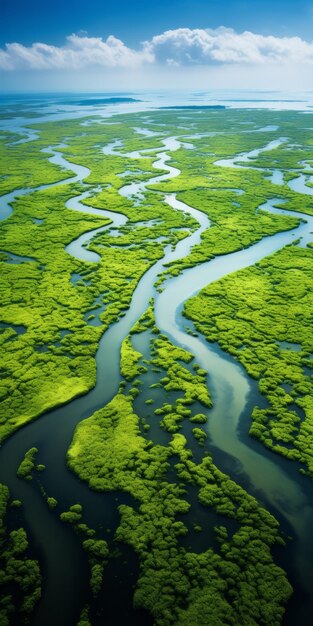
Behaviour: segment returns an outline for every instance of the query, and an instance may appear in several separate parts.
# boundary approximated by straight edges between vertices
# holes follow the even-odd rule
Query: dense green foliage
[[[19,623],[28,624],[33,610],[41,595],[41,577],[38,562],[29,557],[28,541],[26,533],[23,528],[17,528],[8,532],[6,528],[6,517],[9,501],[9,489],[4,485],[0,483],[0,605],[0,622],[1,626],[9,626],[11,619],[16,623],[16,619],[20,620]]]
[[[277,522],[256,501],[218,469],[206,452],[199,464],[194,461],[185,436],[174,432],[167,446],[152,443],[140,430],[140,421],[133,409],[133,396],[122,389],[108,405],[80,423],[76,430],[68,455],[69,466],[94,489],[100,491],[122,491],[132,496],[137,502],[137,506],[119,506],[121,519],[115,538],[132,546],[140,559],[140,573],[134,596],[134,605],[149,610],[154,616],[156,625],[185,624],[189,626],[205,624],[279,624],[283,613],[283,606],[291,590],[282,570],[274,564],[271,554],[271,545],[281,542]],[[173,389],[181,391],[175,405],[181,407],[194,401],[203,375],[198,367],[196,376],[188,376],[184,386],[182,372],[190,373],[181,364],[182,360],[188,363],[193,358],[187,351],[176,348],[164,335],[153,341],[153,357],[147,366],[165,370],[167,375],[162,384],[169,385],[175,381],[173,374],[176,370],[179,376]],[[211,545],[199,552],[182,541],[185,536],[193,543],[192,532],[188,527],[188,516],[197,505],[207,508],[207,532],[212,537]],[[144,332],[151,324],[151,313],[141,319],[134,332]],[[198,503],[191,504],[186,497],[187,491],[191,486],[196,490]],[[193,428],[194,435],[204,444],[206,434],[200,429]],[[217,528],[210,520],[212,510],[219,518],[220,524]],[[167,479],[170,466],[177,476],[174,482]],[[210,399],[206,394],[204,404],[210,405]],[[187,410],[187,415],[180,415],[181,420],[192,412]],[[202,422],[202,417],[197,413],[197,419]]]
[[[79,623],[78,621],[77,626],[91,626],[91,623],[89,619],[89,608],[87,607],[85,607],[81,613]]]
[[[103,572],[109,556],[109,550],[107,542],[105,540],[95,538],[96,532],[85,524],[81,523],[83,512],[83,507],[79,504],[71,505],[68,511],[61,513],[60,518],[62,521],[72,525],[77,533],[80,535],[83,549],[87,552],[90,566],[90,586],[93,596],[97,596],[101,590],[103,579]],[[86,611],[83,611],[83,615],[87,615]]]
[[[28,143],[26,151],[24,144],[14,145],[10,145],[7,141],[8,137],[4,136],[0,142],[0,162],[4,167],[0,170],[5,172],[5,176],[0,176],[0,191],[1,195],[24,187],[31,188],[44,184],[54,183],[70,177],[72,173],[62,172],[58,166],[51,164],[47,164],[47,155],[41,152],[41,148],[48,144],[42,144],[40,140]]]
[[[36,457],[38,450],[37,448],[33,447],[26,452],[24,458],[21,462],[19,466],[17,471],[17,475],[19,478],[23,478],[27,480],[32,480],[32,472],[36,467]]]

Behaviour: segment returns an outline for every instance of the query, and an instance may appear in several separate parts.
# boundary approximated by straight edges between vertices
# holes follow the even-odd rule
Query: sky
[[[93,91],[191,88],[196,89],[231,88],[274,89],[313,90],[313,0],[159,0],[155,3],[145,0],[57,0],[45,3],[41,0],[0,0],[0,91]]]

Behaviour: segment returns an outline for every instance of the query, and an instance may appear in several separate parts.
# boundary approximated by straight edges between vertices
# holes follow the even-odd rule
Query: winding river
[[[154,287],[155,281],[167,263],[186,256],[194,245],[200,242],[202,232],[210,227],[210,221],[206,215],[178,200],[173,193],[163,198],[172,207],[192,215],[200,225],[190,236],[179,242],[173,251],[172,246],[166,246],[164,257],[152,266],[141,278],[135,290],[127,314],[102,335],[96,357],[97,371],[97,384],[90,393],[48,413],[26,426],[5,442],[1,449],[0,460],[1,480],[8,485],[13,497],[21,499],[27,527],[43,562],[44,580],[43,596],[33,621],[33,626],[69,626],[78,620],[79,610],[87,597],[88,577],[87,560],[72,529],[60,523],[56,515],[51,514],[36,484],[17,479],[16,470],[26,450],[33,446],[39,448],[39,462],[46,463],[46,470],[41,479],[48,494],[57,498],[62,511],[77,501],[84,506],[84,521],[92,527],[107,526],[114,528],[118,523],[116,496],[119,503],[128,501],[127,496],[93,492],[66,468],[66,453],[71,441],[76,424],[109,401],[116,393],[121,379],[119,365],[120,346],[123,340],[148,305],[151,297],[155,298],[155,310],[157,325],[176,343],[185,347],[195,355],[196,360],[208,373],[208,384],[213,396],[214,406],[209,415],[208,429],[212,446],[238,460],[238,466],[232,477],[240,483],[242,474],[251,482],[251,491],[283,519],[294,534],[297,576],[308,595],[307,612],[313,605],[313,596],[306,583],[313,578],[313,548],[311,536],[313,521],[313,508],[301,485],[301,478],[289,470],[290,464],[262,447],[244,442],[238,433],[239,420],[244,416],[251,392],[251,384],[243,369],[236,361],[198,337],[194,337],[183,331],[187,321],[182,317],[182,308],[185,301],[205,286],[227,274],[251,265],[300,237],[308,238],[313,228],[313,217],[273,207],[277,199],[272,199],[260,208],[301,219],[297,228],[268,237],[244,250],[216,258],[193,268],[186,269],[180,276],[166,280],[162,293],[157,293]],[[85,248],[96,232],[125,224],[126,216],[104,209],[93,209],[81,203],[91,194],[90,189],[67,202],[68,208],[111,219],[110,224],[94,229],[68,245],[67,252],[78,258],[94,262],[99,260],[98,255]],[[154,168],[165,170],[165,174],[154,176],[149,181],[126,185],[119,190],[122,196],[133,198],[144,193],[147,186],[178,176],[180,170],[167,164],[171,152],[180,147],[181,142],[174,138],[163,139],[164,149],[155,150]],[[45,150],[51,155],[50,161],[73,172],[75,176],[59,183],[41,186],[37,189],[84,180],[90,174],[88,169],[68,162],[57,149],[50,147]],[[35,190],[17,190],[0,198],[0,214],[3,220],[11,211],[10,203],[17,197]],[[138,617],[125,614],[128,624],[140,625]],[[224,167],[231,167],[237,158],[218,163]],[[122,155],[131,158],[140,156],[139,152]],[[116,142],[108,148],[113,155],[117,146]]]

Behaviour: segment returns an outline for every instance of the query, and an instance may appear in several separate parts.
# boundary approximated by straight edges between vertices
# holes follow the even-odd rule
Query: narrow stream
[[[235,253],[222,256],[185,271],[178,277],[166,281],[163,292],[157,295],[153,285],[166,263],[186,256],[194,245],[200,242],[202,232],[210,226],[210,220],[201,212],[178,200],[174,193],[164,197],[168,204],[195,217],[200,226],[190,236],[179,242],[174,251],[167,245],[164,257],[156,263],[143,275],[136,288],[126,315],[108,329],[101,339],[96,357],[97,369],[97,384],[90,393],[46,414],[19,431],[2,445],[0,456],[1,479],[10,489],[12,496],[22,500],[25,519],[35,544],[42,556],[44,567],[44,583],[43,597],[34,618],[33,626],[69,626],[76,623],[88,584],[88,570],[86,558],[72,530],[59,522],[56,516],[49,511],[36,485],[17,479],[16,470],[26,450],[35,445],[39,450],[39,461],[47,465],[42,479],[47,493],[58,499],[61,511],[77,501],[84,506],[84,521],[96,529],[99,524],[114,526],[117,522],[113,494],[94,493],[66,468],[66,455],[76,424],[107,403],[117,392],[120,379],[119,359],[121,343],[139,317],[146,309],[152,296],[156,298],[156,318],[158,326],[177,343],[186,347],[195,355],[197,362],[209,372],[208,383],[213,395],[214,407],[210,414],[208,426],[212,445],[237,459],[254,487],[290,524],[297,539],[299,578],[304,586],[313,577],[311,529],[313,522],[313,508],[301,488],[301,480],[293,480],[274,460],[273,454],[260,446],[260,451],[255,451],[239,439],[237,427],[250,393],[250,383],[242,368],[234,360],[217,352],[202,339],[190,336],[184,331],[185,321],[180,313],[184,302],[203,287],[229,273],[251,265],[299,237],[306,236],[313,227],[313,218],[283,209],[273,209],[273,198],[260,208],[296,217],[302,220],[299,226],[287,232],[267,237],[251,247]],[[90,261],[97,261],[85,247],[97,231],[125,222],[125,216],[106,210],[90,208],[80,203],[90,195],[88,191],[67,202],[68,208],[111,218],[111,224],[95,229],[68,245],[66,250],[74,256]],[[157,158],[153,166],[166,170],[165,174],[152,177],[148,182],[122,186],[120,194],[129,197],[144,193],[147,186],[177,176],[181,171],[167,164],[169,153],[182,145],[174,137],[163,140],[165,151],[155,150]],[[50,147],[45,150],[52,154],[51,161],[77,174],[63,183],[81,181],[89,175],[89,170],[68,162],[61,154]],[[0,213],[3,217],[9,201],[8,194],[0,199]],[[125,614],[128,625],[139,624],[135,616]],[[35,190],[20,190],[13,193],[15,197]],[[122,154],[131,158],[135,153]],[[46,188],[61,183],[39,187]]]
[[[312,184],[313,182],[313,176],[306,175],[304,174],[300,174],[300,175],[293,179],[288,182],[288,184],[289,188],[298,193],[302,193],[308,195],[313,195],[313,187],[308,186],[307,184],[308,182]]]
[[[51,163],[60,165],[62,169],[70,170],[75,173],[75,176],[53,183],[40,185],[36,187],[28,188],[21,188],[0,196],[0,222],[11,215],[13,211],[12,204],[18,197],[31,194],[35,192],[55,187],[59,185],[69,184],[71,183],[80,182],[90,174],[90,170],[86,167],[70,163],[64,159],[64,157],[57,150],[57,148],[65,147],[65,144],[61,144],[55,147],[48,147],[41,150],[44,152],[53,155],[48,159]]]
[[[261,153],[265,152],[270,151],[277,148],[281,145],[287,141],[287,138],[281,137],[270,142],[262,148],[254,149],[248,152],[239,154],[234,157],[223,159],[217,160],[214,164],[223,167],[228,167],[240,169],[246,169],[246,165],[240,165],[245,162],[253,170],[253,163],[252,159],[257,158]]]
[[[96,262],[100,261],[100,255],[86,248],[86,247],[96,234],[110,230],[113,227],[119,227],[124,225],[127,221],[126,216],[120,213],[106,210],[107,209],[98,209],[82,204],[82,200],[84,200],[91,195],[91,191],[85,191],[79,196],[69,199],[66,203],[67,208],[81,212],[108,218],[109,220],[109,224],[96,228],[84,233],[66,246],[65,250],[71,255],[80,260],[83,260],[91,262]]]

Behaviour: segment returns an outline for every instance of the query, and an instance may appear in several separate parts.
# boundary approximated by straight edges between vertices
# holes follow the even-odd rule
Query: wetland
[[[1,140],[0,217],[1,243],[0,372],[1,588],[0,617],[4,625],[59,626],[141,625],[172,626],[310,624],[312,611],[313,541],[311,535],[313,515],[312,273],[313,209],[310,164],[313,159],[310,113],[199,107],[175,108],[100,117],[92,114],[54,121],[23,120],[29,138],[21,142],[14,117]]]

